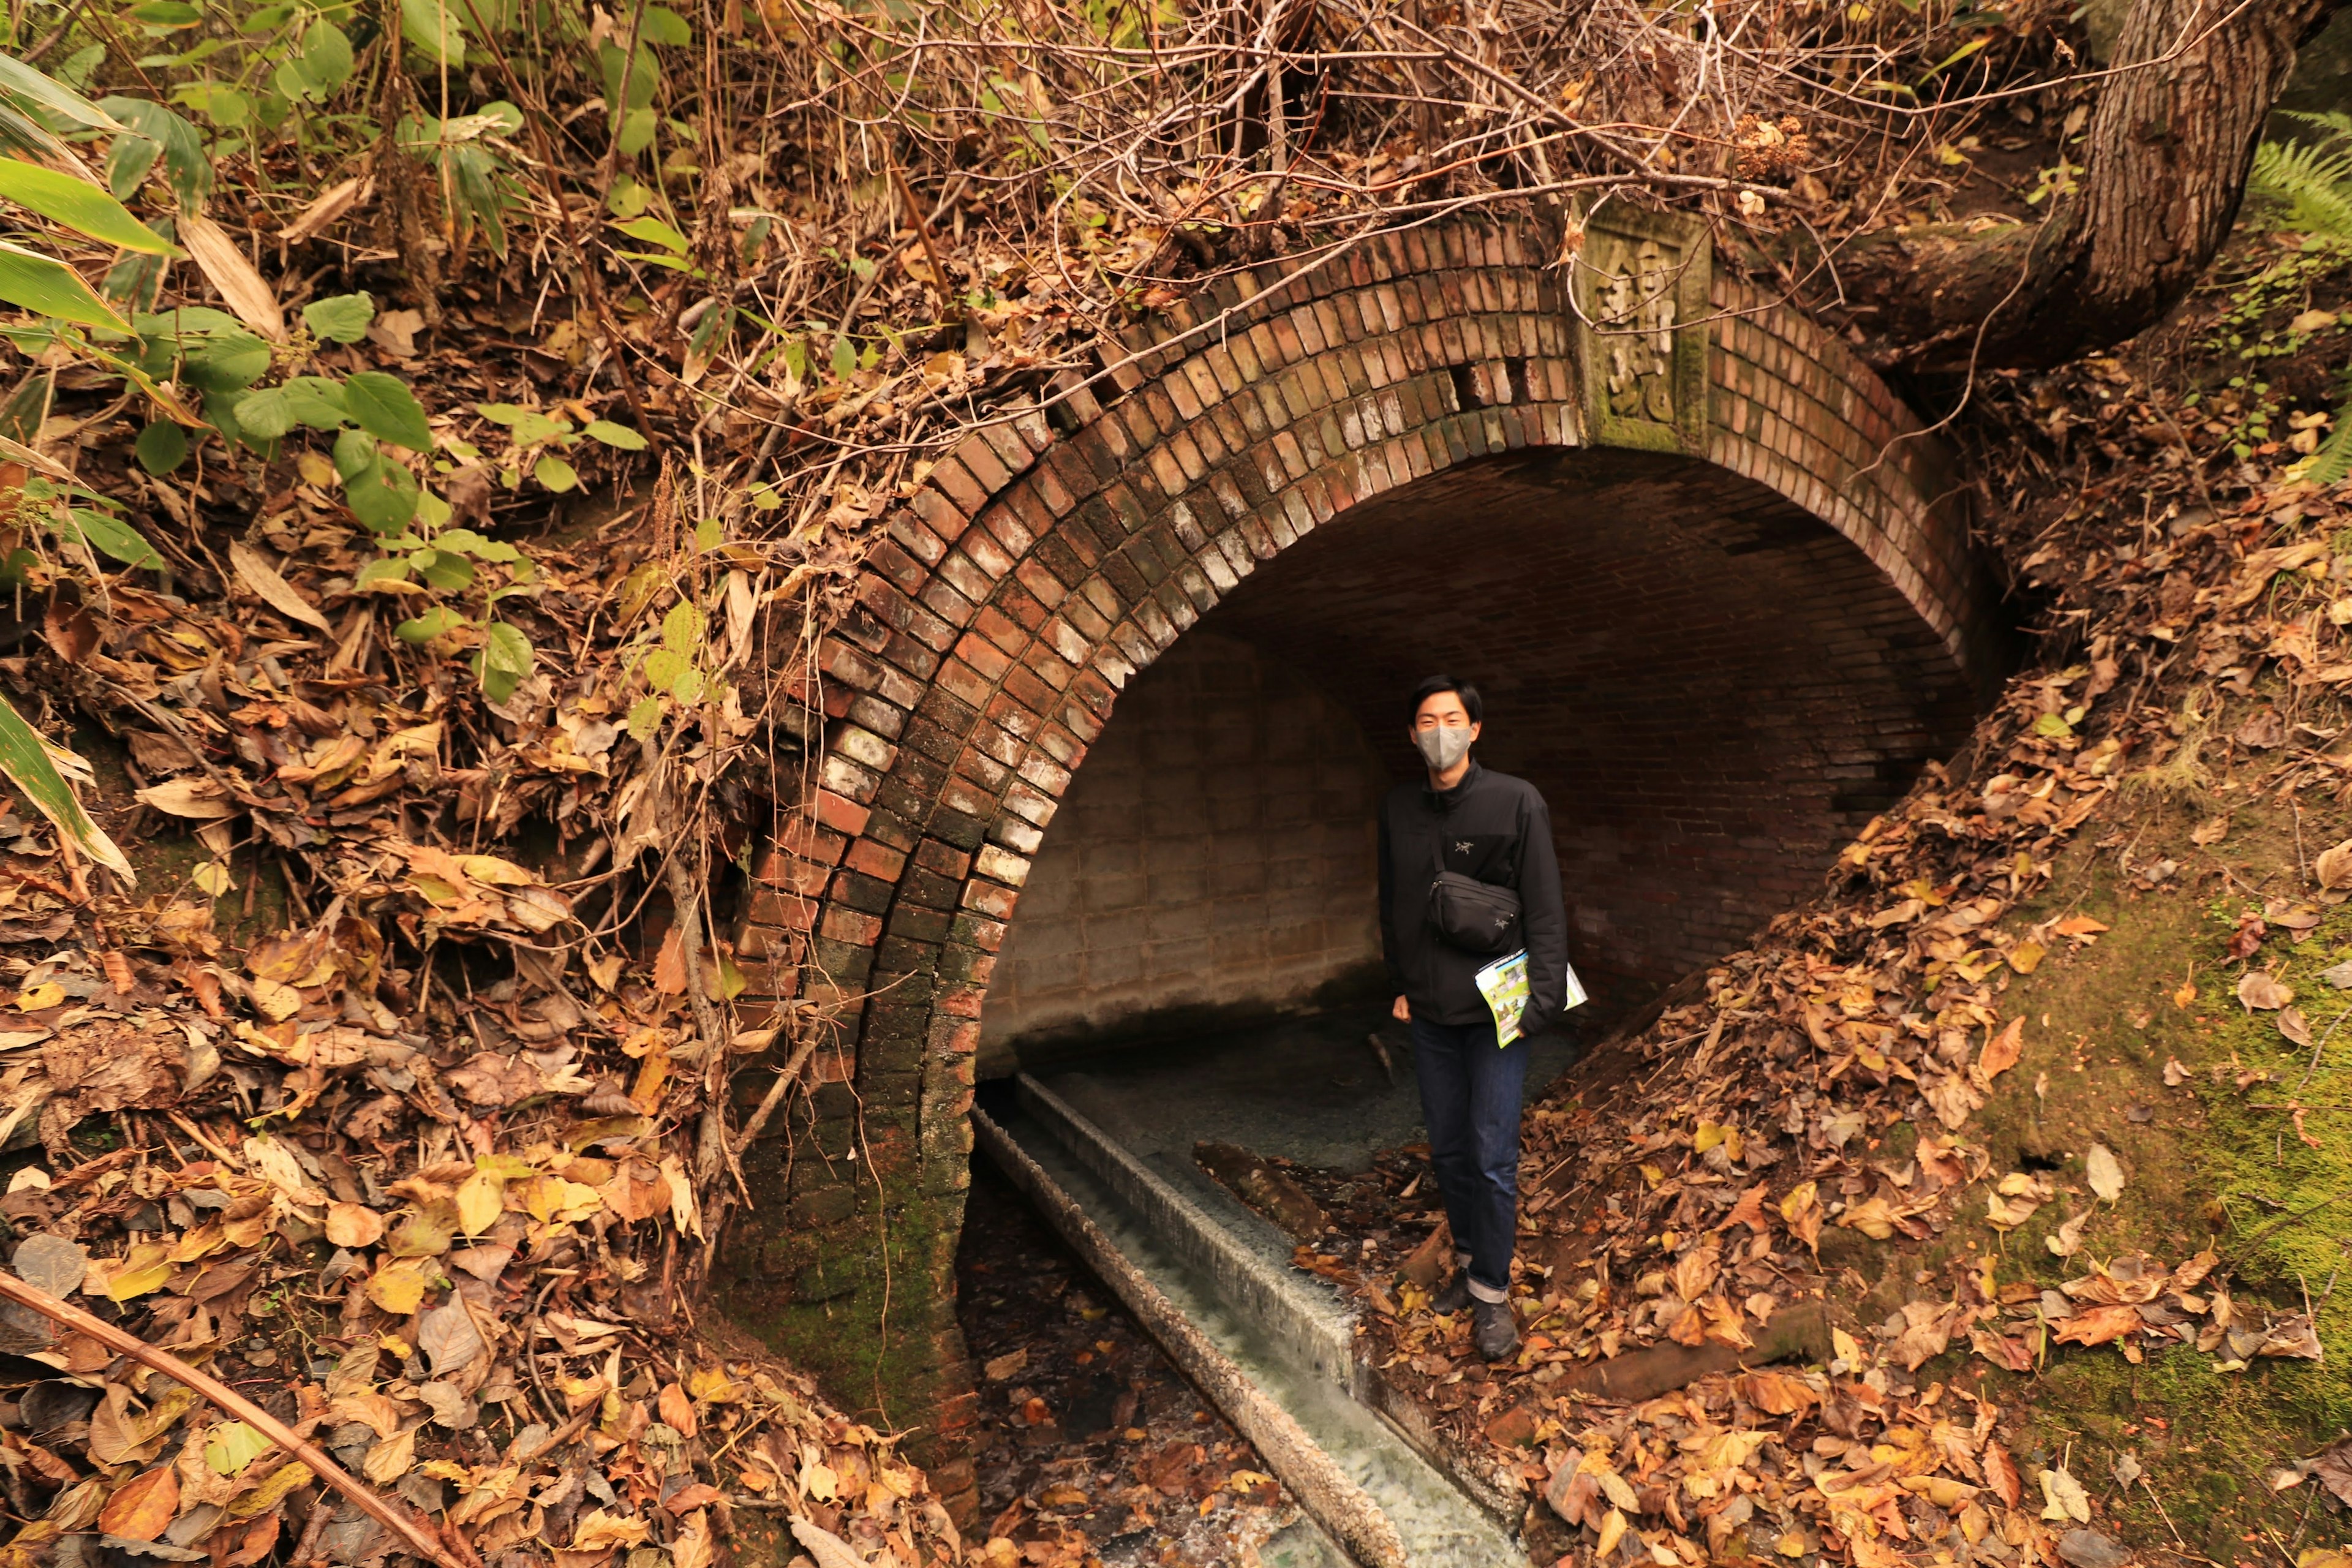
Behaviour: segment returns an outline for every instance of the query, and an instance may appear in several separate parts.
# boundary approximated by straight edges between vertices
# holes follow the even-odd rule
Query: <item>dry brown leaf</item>
[[[297,244],[315,237],[337,223],[373,195],[374,183],[373,174],[350,178],[332,185],[315,197],[277,237],[285,244]]]
[[[205,215],[184,215],[179,221],[177,237],[232,311],[242,321],[275,343],[288,340],[283,312],[274,291],[228,235]]]
[[[230,563],[240,579],[271,607],[293,620],[322,631],[331,631],[331,623],[258,552],[239,540],[229,544]]]
[[[2270,972],[2249,970],[2241,979],[2236,988],[2237,997],[2248,1011],[2281,1009],[2293,1001],[2295,994],[2293,989],[2282,984]]]
[[[2025,1019],[2021,1016],[2010,1020],[1999,1035],[1985,1044],[1978,1066],[1987,1082],[2016,1065],[2021,1055],[2022,1035]]]

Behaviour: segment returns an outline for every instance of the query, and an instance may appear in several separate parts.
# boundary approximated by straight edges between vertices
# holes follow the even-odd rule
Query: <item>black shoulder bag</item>
[[[1442,839],[1437,851],[1436,868],[1429,896],[1429,921],[1437,935],[1450,945],[1473,953],[1501,955],[1524,946],[1521,937],[1521,902],[1515,890],[1444,868]]]

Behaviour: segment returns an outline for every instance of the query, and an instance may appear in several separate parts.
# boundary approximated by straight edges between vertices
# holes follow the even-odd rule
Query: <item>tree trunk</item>
[[[1928,374],[2051,366],[2124,341],[2158,321],[2187,293],[2231,230],[2263,126],[2294,64],[2296,46],[2341,0],[2137,0],[2123,27],[2111,77],[2092,110],[2078,184],[2039,225],[1984,219],[1900,228],[1860,237],[1834,259],[1839,300],[1820,301],[1826,315],[1849,317],[1864,335],[1864,354],[1882,366]]]

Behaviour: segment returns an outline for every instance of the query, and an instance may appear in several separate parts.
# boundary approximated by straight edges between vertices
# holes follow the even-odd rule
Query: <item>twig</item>
[[[797,1046],[731,1147],[739,1159],[763,1130],[781,1105],[815,1048],[817,1039],[813,1036]]]
[[[188,1387],[267,1437],[440,1568],[482,1568],[468,1548],[459,1556],[455,1529],[444,1533],[390,1502],[349,1475],[328,1455],[302,1438],[269,1413],[206,1373],[126,1332],[12,1276],[0,1273],[0,1295]]]

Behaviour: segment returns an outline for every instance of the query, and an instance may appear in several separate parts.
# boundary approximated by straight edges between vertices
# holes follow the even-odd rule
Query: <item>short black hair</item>
[[[1417,716],[1420,706],[1433,696],[1450,691],[1457,695],[1472,723],[1483,723],[1483,704],[1479,690],[1475,685],[1441,672],[1426,678],[1416,686],[1412,696],[1410,715]]]

